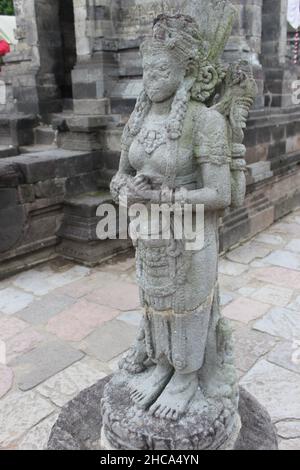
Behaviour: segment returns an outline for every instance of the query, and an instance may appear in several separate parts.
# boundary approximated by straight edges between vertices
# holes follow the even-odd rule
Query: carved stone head
[[[202,45],[200,34],[197,23],[191,17],[183,15],[169,16],[165,15],[161,15],[154,20],[153,34],[152,38],[145,40],[141,47],[141,51],[143,56],[144,82],[144,88],[148,96],[152,102],[161,102],[166,100],[173,96],[186,78],[192,77],[195,73],[194,67],[198,59]]]

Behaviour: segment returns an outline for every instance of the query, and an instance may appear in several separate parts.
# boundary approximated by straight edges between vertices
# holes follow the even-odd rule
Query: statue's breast
[[[179,140],[177,155],[172,152],[173,147],[170,143],[164,130],[144,128],[138,136],[134,140],[129,151],[129,160],[132,167],[139,173],[149,177],[151,179],[164,177],[167,173],[170,166],[170,162],[176,166],[176,176],[185,176],[193,173],[195,163],[193,160],[193,147],[192,142],[189,148],[184,147]]]

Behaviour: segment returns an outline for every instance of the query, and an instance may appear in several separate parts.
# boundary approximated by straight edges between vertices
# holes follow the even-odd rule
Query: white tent
[[[16,44],[17,42],[14,35],[14,31],[16,28],[16,20],[15,16],[4,16],[0,15],[0,36],[2,36],[8,43],[12,44]]]

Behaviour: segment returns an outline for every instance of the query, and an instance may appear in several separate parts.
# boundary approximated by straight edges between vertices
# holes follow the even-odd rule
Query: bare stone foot
[[[148,408],[152,404],[154,403],[157,398],[161,393],[168,383],[174,371],[173,367],[171,365],[167,364],[162,365],[158,364],[152,374],[146,380],[137,382],[138,383],[132,383],[131,387],[132,389],[131,397],[138,407],[144,409]]]
[[[163,392],[156,401],[150,408],[150,413],[154,416],[161,419],[167,419],[177,421],[181,415],[185,412],[190,402],[196,393],[198,386],[198,376],[197,372],[190,374],[186,374],[186,375],[175,372],[171,380]]]

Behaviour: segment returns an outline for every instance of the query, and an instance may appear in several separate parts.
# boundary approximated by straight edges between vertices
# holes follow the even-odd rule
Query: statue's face
[[[152,102],[162,102],[167,100],[174,95],[185,77],[185,67],[174,58],[167,54],[158,54],[154,55],[145,55],[143,59],[143,66],[144,74],[143,78],[145,91]]]

